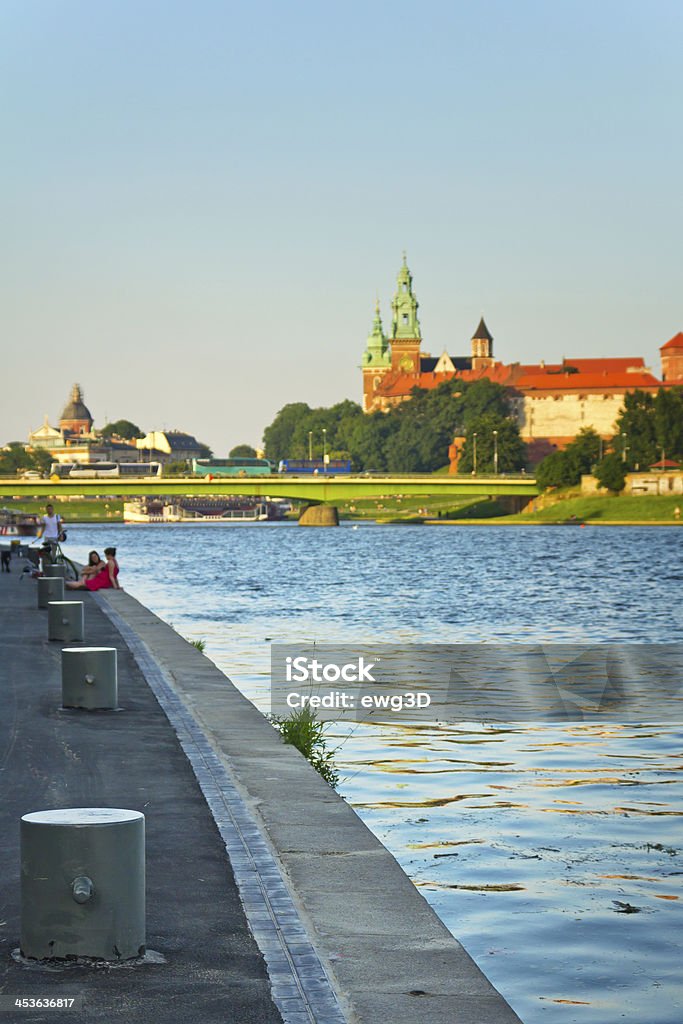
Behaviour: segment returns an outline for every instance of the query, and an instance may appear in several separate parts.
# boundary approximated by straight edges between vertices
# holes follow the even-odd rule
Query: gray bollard
[[[21,820],[21,952],[24,957],[39,959],[83,956],[113,961],[142,956],[145,951],[145,821],[143,813],[124,809],[100,808],[76,808],[42,811],[24,815]]]
[[[118,707],[117,688],[117,652],[115,648],[99,647],[64,649],[62,651],[62,706],[71,708],[100,709],[114,709]]]
[[[53,601],[48,603],[48,639],[69,642],[84,641],[84,604],[79,601]]]
[[[62,577],[43,576],[38,578],[38,589],[37,593],[38,597],[38,608],[47,608],[50,601],[62,601],[64,598],[64,581]]]
[[[66,576],[67,566],[63,563],[52,563],[46,567],[46,575],[56,577],[58,576],[65,580]]]

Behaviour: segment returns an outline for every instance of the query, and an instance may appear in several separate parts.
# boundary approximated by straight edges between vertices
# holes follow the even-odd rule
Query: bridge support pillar
[[[299,518],[299,526],[339,526],[339,518],[337,506],[322,504],[313,504],[304,508]]]

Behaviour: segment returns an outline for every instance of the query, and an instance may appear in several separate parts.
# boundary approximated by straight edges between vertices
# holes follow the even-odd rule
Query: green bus
[[[271,475],[274,470],[273,463],[266,459],[242,457],[234,458],[205,458],[192,460],[192,470],[195,475],[215,477],[226,476],[258,476]]]

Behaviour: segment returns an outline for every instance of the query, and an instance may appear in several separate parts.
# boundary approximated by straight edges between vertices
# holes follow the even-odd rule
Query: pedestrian
[[[0,556],[2,567],[2,572],[9,572],[11,571],[10,567],[11,551],[4,548],[0,554]]]
[[[54,512],[54,506],[49,502],[46,506],[46,514],[41,517],[41,527],[37,537],[44,539],[44,545],[49,544],[50,552],[50,556],[53,560],[56,554],[57,546],[64,533],[64,523],[62,517]]]

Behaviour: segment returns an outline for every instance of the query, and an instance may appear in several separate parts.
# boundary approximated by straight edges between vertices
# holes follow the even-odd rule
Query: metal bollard
[[[114,709],[118,707],[117,694],[117,652],[115,648],[99,647],[86,648],[62,648],[62,706],[71,708],[100,709]]]
[[[84,607],[83,602],[75,601],[53,601],[48,603],[48,639],[69,642],[84,641]]]
[[[51,563],[47,568],[47,575],[55,577],[59,576],[63,579],[67,578],[66,577],[66,572],[67,566],[63,563]]]
[[[142,956],[145,951],[145,821],[143,813],[125,809],[99,808],[76,808],[51,810],[26,814],[21,819],[21,954],[26,957],[40,959],[83,956],[113,961]]]
[[[47,608],[50,601],[62,601],[64,598],[64,578],[57,576],[46,576],[38,578],[38,583],[37,600],[38,608]]]

